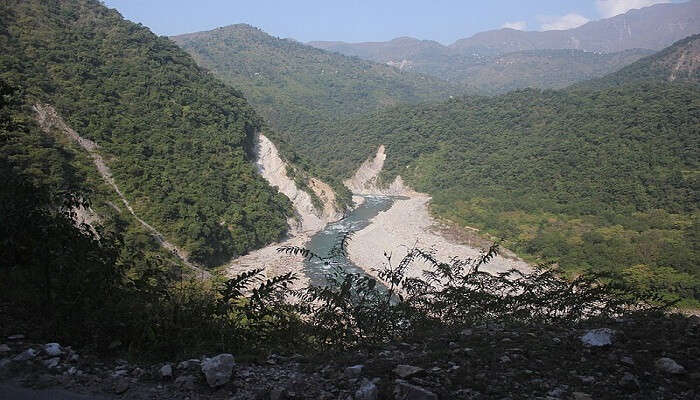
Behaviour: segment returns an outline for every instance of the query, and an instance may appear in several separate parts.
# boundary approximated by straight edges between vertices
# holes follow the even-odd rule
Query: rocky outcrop
[[[310,179],[308,184],[324,205],[323,210],[319,210],[314,206],[311,195],[298,187],[294,181],[287,175],[288,165],[280,156],[276,147],[264,134],[257,134],[255,142],[254,152],[256,156],[255,164],[262,177],[272,186],[276,187],[279,191],[290,199],[293,205],[296,216],[296,222],[290,221],[291,233],[295,235],[301,233],[311,234],[320,230],[328,223],[342,218],[342,214],[335,208],[335,195],[330,186],[315,178]]]
[[[383,168],[386,157],[385,145],[380,145],[375,156],[366,160],[358,169],[351,178],[343,182],[353,194],[387,195],[394,196],[407,195],[413,193],[411,189],[405,185],[401,176],[397,176],[389,186],[385,187],[379,185],[378,178]]]

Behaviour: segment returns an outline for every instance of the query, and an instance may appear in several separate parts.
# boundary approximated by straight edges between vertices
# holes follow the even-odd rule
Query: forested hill
[[[683,3],[661,4],[633,10],[621,15],[588,23],[576,28],[567,30],[527,31],[504,29],[482,32],[446,46],[434,41],[404,37],[385,42],[352,43],[315,41],[308,44],[323,49],[396,66],[404,70],[423,73],[456,83],[465,83],[485,94],[504,93],[518,88],[533,87],[546,89],[561,88],[575,83],[609,74],[653,52],[658,51],[687,36],[700,33],[700,1],[695,0]]]
[[[208,265],[219,264],[236,255],[278,239],[286,232],[286,215],[290,209],[288,201],[259,177],[246,157],[245,147],[253,132],[261,126],[261,121],[239,92],[219,82],[195,64],[191,57],[166,38],[158,37],[141,25],[124,20],[118,12],[108,9],[97,0],[10,0],[0,3],[0,79],[9,86],[19,88],[19,95],[25,103],[24,118],[33,118],[28,105],[39,102],[53,105],[70,126],[81,135],[96,142],[118,185],[139,215],[189,252],[192,260]],[[43,158],[47,155],[42,136],[17,135],[0,142],[3,160],[26,176],[48,175],[62,187],[66,178]]]
[[[660,52],[644,58],[610,75],[574,86],[579,88],[601,88],[646,81],[674,81],[696,83],[700,83],[700,33],[679,41]]]
[[[381,144],[386,145],[388,157],[385,164],[387,177],[400,173],[415,189],[433,194],[433,209],[439,215],[507,239],[507,246],[536,260],[553,260],[571,271],[588,268],[622,270],[632,279],[665,287],[690,299],[700,300],[700,283],[698,233],[700,118],[700,89],[697,84],[680,81],[644,82],[600,90],[558,91],[523,90],[492,98],[468,97],[433,105],[399,107],[329,127],[327,140],[316,146],[306,145],[315,158],[336,172],[349,174]]]
[[[275,38],[256,28],[243,24],[239,24],[208,31],[177,36],[172,38],[195,58],[200,65],[208,69],[225,82],[243,91],[246,97],[282,136],[284,140],[299,150],[305,136],[322,136],[325,123],[349,116],[375,111],[381,108],[398,104],[445,100],[451,95],[463,94],[463,90],[438,79],[401,71],[392,67],[320,50],[289,39]]]

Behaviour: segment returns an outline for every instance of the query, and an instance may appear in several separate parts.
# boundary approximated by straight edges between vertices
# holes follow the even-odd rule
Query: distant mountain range
[[[659,50],[681,39],[700,32],[700,1],[695,0],[686,3],[662,4],[631,11],[608,19],[590,22],[576,29],[538,32],[503,29],[483,32],[446,46],[434,41],[403,37],[385,42],[352,43],[315,41],[308,44],[315,47],[390,65],[403,69],[424,73],[450,81],[470,85],[488,92],[502,92],[518,87],[530,86],[555,88],[615,71],[627,62],[632,62],[650,53],[641,50]],[[552,64],[566,68],[568,76],[551,79]],[[541,50],[561,50],[565,49],[579,50],[579,53],[554,53]],[[611,57],[601,57],[599,53],[610,54],[634,50]],[[516,55],[508,55],[524,51],[528,53]],[[511,66],[503,70],[503,64]],[[503,75],[499,80],[494,78],[498,75]]]
[[[577,85],[575,87],[590,88],[601,88],[641,82],[655,81],[700,83],[700,33],[680,41],[658,53],[642,59],[610,75]]]

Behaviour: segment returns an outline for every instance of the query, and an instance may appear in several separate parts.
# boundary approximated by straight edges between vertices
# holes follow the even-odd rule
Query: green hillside
[[[278,239],[286,232],[286,218],[290,213],[290,203],[257,175],[246,154],[246,146],[253,132],[261,128],[261,121],[239,92],[217,81],[195,64],[191,57],[166,38],[158,37],[142,26],[125,20],[116,12],[93,0],[53,1],[4,1],[0,6],[0,79],[17,88],[24,103],[23,119],[33,118],[28,106],[38,102],[51,104],[79,134],[96,142],[103,157],[107,160],[117,183],[139,215],[189,252],[191,260],[207,265],[217,265],[234,256]],[[55,163],[47,162],[38,142],[51,139],[38,136],[34,141],[14,139],[2,143],[2,154],[16,169],[39,175],[44,171],[50,176],[62,175]],[[46,164],[43,168],[32,168],[33,163]]]
[[[683,81],[696,83],[700,81],[700,33],[684,39],[657,53],[644,58],[624,68],[617,72],[598,79],[582,83],[576,86],[584,89],[609,87],[637,82],[654,81]]]
[[[696,301],[700,295],[699,249],[697,238],[699,223],[698,209],[700,128],[700,88],[695,84],[649,83],[595,91],[553,91],[523,90],[492,98],[468,97],[433,105],[401,107],[353,120],[328,128],[328,139],[317,147],[307,148],[334,171],[348,175],[380,144],[386,144],[387,154],[385,178],[400,174],[416,189],[433,195],[433,209],[439,216],[507,238],[507,246],[534,259],[555,261],[568,270],[624,270],[634,279],[664,288]]]
[[[208,31],[178,36],[171,38],[193,56],[197,63],[231,86],[239,88],[256,109],[274,128],[276,141],[290,144],[281,151],[288,158],[304,157],[303,144],[309,141],[320,140],[326,125],[351,115],[357,115],[400,104],[443,100],[464,91],[441,80],[422,75],[400,71],[392,67],[324,51],[291,40],[273,37],[256,28],[243,24],[239,24]],[[312,164],[299,159],[295,161],[313,168]],[[335,178],[318,171],[326,180]],[[290,149],[297,149],[300,155],[293,155]]]

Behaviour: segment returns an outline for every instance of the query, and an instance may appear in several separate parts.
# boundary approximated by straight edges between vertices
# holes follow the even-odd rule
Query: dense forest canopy
[[[294,165],[329,182],[341,196],[349,200],[349,195],[335,175],[329,174],[310,160],[301,144],[306,142],[305,136],[321,132],[326,125],[347,117],[372,112],[385,107],[401,104],[443,100],[464,92],[463,87],[457,87],[435,78],[402,71],[392,67],[317,49],[292,40],[273,37],[250,25],[238,24],[207,31],[178,36],[171,38],[193,56],[198,64],[206,68],[223,81],[240,90],[275,130],[269,134],[279,146],[283,156]]]
[[[326,136],[318,143],[309,141],[306,148],[335,173],[348,175],[381,144],[386,145],[388,156],[384,173],[387,180],[400,173],[415,189],[433,194],[433,209],[439,216],[507,238],[507,245],[525,256],[555,261],[569,270],[608,269],[628,271],[630,278],[652,283],[697,301],[700,288],[698,234],[698,150],[700,146],[700,87],[695,83],[661,81],[629,84],[603,90],[544,91],[527,89],[496,97],[465,97],[434,105],[404,106],[347,121],[325,128]]]
[[[286,218],[290,211],[290,202],[257,175],[246,154],[252,134],[261,127],[261,121],[239,92],[217,81],[195,64],[191,57],[166,38],[158,37],[144,27],[125,20],[115,10],[109,10],[95,0],[45,1],[5,1],[0,7],[0,78],[21,90],[27,103],[42,102],[52,104],[78,133],[96,142],[110,166],[118,184],[139,215],[188,251],[192,260],[208,265],[221,264],[230,258],[278,239],[287,231]],[[14,144],[13,158],[41,160],[42,154],[30,145]]]

